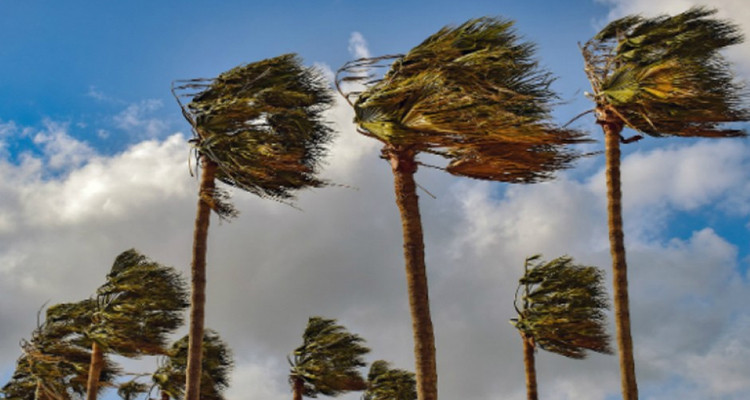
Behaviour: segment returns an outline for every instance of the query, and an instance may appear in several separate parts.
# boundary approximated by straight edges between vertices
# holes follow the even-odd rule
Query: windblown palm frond
[[[202,359],[200,394],[200,400],[225,400],[223,393],[229,386],[229,380],[231,371],[234,365],[231,352],[227,345],[214,330],[207,329],[204,333],[202,350],[203,354]],[[188,352],[188,335],[173,344],[167,355],[161,358],[159,367],[152,376],[152,380],[162,393],[173,399],[182,399],[184,395]]]
[[[559,128],[549,122],[550,102],[556,97],[550,88],[552,76],[540,68],[534,58],[534,46],[522,41],[512,28],[512,21],[492,18],[482,18],[469,21],[457,27],[445,27],[405,55],[356,60],[339,69],[337,83],[341,92],[343,84],[365,83],[365,91],[343,93],[349,100],[354,99],[355,120],[362,132],[392,146],[412,147],[416,152],[434,153],[448,160],[446,170],[455,175],[509,182],[533,182],[549,178],[551,172],[568,166],[578,155],[565,145],[586,141],[582,133],[575,130]],[[383,79],[375,79],[372,69],[395,59]],[[509,167],[512,171],[503,171],[502,167]]]
[[[302,396],[314,398],[320,394],[328,396],[334,396],[346,392],[366,389],[367,385],[358,368],[366,366],[363,358],[370,350],[363,345],[364,339],[355,334],[350,333],[342,326],[337,324],[336,320],[317,317],[311,317],[303,335],[303,344],[294,351],[292,357],[289,361],[291,366],[289,380],[294,390],[296,383],[303,386]]]
[[[649,18],[630,16],[612,22],[582,47],[586,72],[594,90],[593,98],[599,108],[612,114],[630,128],[654,136],[668,135],[681,136],[722,137],[745,136],[744,130],[722,127],[722,123],[750,120],[750,112],[747,108],[748,93],[734,79],[728,64],[719,52],[722,48],[742,42],[743,37],[738,27],[728,22],[711,18],[717,11],[696,7],[678,15]]]
[[[605,329],[605,310],[608,309],[607,295],[604,288],[602,271],[594,267],[574,264],[572,258],[567,256],[557,258],[549,262],[538,261],[539,255],[526,259],[524,276],[519,280],[520,302],[517,297],[515,304],[519,317],[512,321],[515,327],[542,349],[575,359],[580,359],[586,357],[586,350],[607,354],[611,354],[610,338]]]
[[[259,196],[282,200],[293,199],[292,191],[303,188],[324,186],[326,182],[316,177],[320,160],[325,153],[333,132],[323,119],[322,114],[331,104],[333,99],[327,84],[316,69],[303,67],[299,58],[293,53],[233,68],[214,79],[183,80],[173,91],[178,100],[187,96],[191,101],[185,106],[180,102],[184,115],[193,128],[194,136],[192,142],[200,157],[206,157],[220,166],[216,177],[228,185],[242,189]]]
[[[383,360],[379,360],[372,363],[368,375],[368,387],[362,398],[364,400],[417,400],[415,373],[400,369],[390,368],[389,363]]]

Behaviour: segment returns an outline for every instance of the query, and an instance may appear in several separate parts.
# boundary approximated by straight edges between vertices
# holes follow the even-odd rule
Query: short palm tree
[[[382,157],[390,163],[394,177],[396,201],[401,213],[407,282],[414,333],[417,388],[420,400],[437,400],[437,374],[433,328],[430,313],[422,227],[414,176],[419,165],[418,154],[427,153],[447,160],[447,165],[440,168],[454,175],[512,183],[532,183],[551,178],[553,172],[568,166],[579,155],[565,146],[585,140],[579,132],[554,126],[549,120],[549,113],[554,94],[549,87],[553,77],[540,68],[534,58],[534,46],[521,41],[513,29],[511,21],[492,18],[481,18],[469,21],[457,27],[446,27],[428,38],[405,55],[389,56],[351,61],[339,70],[337,82],[340,91],[353,107],[359,132],[383,142]],[[376,79],[371,71],[378,67],[385,67],[390,60],[390,69],[382,79]],[[364,91],[346,91],[350,83],[365,84]]]
[[[620,143],[640,139],[640,135],[625,140],[622,135],[624,126],[655,137],[665,136],[718,138],[744,136],[747,132],[720,125],[724,123],[750,120],[750,111],[746,107],[747,95],[735,82],[729,65],[719,53],[722,48],[742,42],[742,36],[737,26],[711,17],[716,11],[703,8],[693,8],[678,15],[649,18],[630,16],[613,21],[582,47],[586,73],[592,85],[597,123],[602,126],[605,140],[609,233],[613,263],[613,280],[615,317],[622,383],[622,392],[624,400],[634,400],[638,398],[630,323],[627,272],[622,221],[620,170]]]
[[[367,388],[367,384],[358,369],[366,365],[363,358],[370,350],[364,346],[364,339],[347,331],[345,327],[337,324],[336,320],[319,317],[310,317],[303,335],[303,344],[295,349],[289,361],[291,367],[289,378],[289,382],[292,388],[294,400],[301,400],[303,396],[314,398],[320,394],[328,396],[335,396],[350,391],[359,391]]]
[[[361,400],[417,400],[415,373],[400,369],[391,368],[388,362],[383,360],[379,360],[372,363],[367,377],[368,383],[368,387]]]
[[[39,400],[54,399],[68,399],[85,395],[91,355],[88,344],[78,332],[83,331],[90,321],[88,317],[91,304],[90,300],[79,303],[58,304],[48,308],[45,319],[32,333],[31,339],[22,341],[23,354],[18,360],[16,369],[11,379],[0,391],[6,399],[35,399]],[[111,383],[120,370],[109,360],[105,359],[100,379],[106,384]]]
[[[91,344],[91,360],[87,388],[87,400],[95,400],[98,392],[100,372],[103,367],[106,353],[113,353],[127,357],[135,358],[145,355],[153,355],[166,354],[167,336],[183,324],[183,311],[188,307],[186,283],[174,268],[161,265],[148,259],[132,249],[118,255],[107,278],[107,282],[98,289],[90,311],[90,324],[82,334]]]
[[[189,336],[190,340],[187,373],[186,400],[199,400],[201,341],[205,316],[206,245],[211,209],[221,216],[233,215],[234,211],[223,192],[216,188],[215,180],[263,197],[283,201],[292,200],[294,190],[312,187],[320,187],[327,184],[316,177],[320,162],[332,137],[332,131],[323,120],[322,113],[332,102],[332,95],[321,74],[316,69],[303,67],[299,58],[293,53],[233,68],[214,79],[183,81],[172,90],[195,134],[191,142],[199,159],[202,171],[194,234],[192,270],[192,291]],[[179,100],[186,96],[192,100],[186,106]]]
[[[135,400],[139,396],[148,392],[149,388],[147,384],[140,382],[135,379],[131,380],[118,385],[117,392],[118,396],[124,400]]]
[[[587,350],[611,355],[610,338],[606,331],[605,311],[608,309],[607,294],[604,287],[602,271],[596,267],[574,264],[573,259],[567,256],[560,257],[548,262],[539,260],[541,256],[536,255],[526,259],[524,264],[525,272],[519,283],[514,304],[518,317],[510,321],[519,332],[523,341],[528,400],[538,400],[534,353],[537,346],[545,350],[575,359],[584,359]]]
[[[217,333],[210,329],[205,329],[202,348],[203,354],[201,359],[203,364],[201,369],[202,375],[200,389],[200,400],[225,400],[223,393],[229,386],[229,380],[231,371],[234,366],[231,351],[228,346]],[[177,399],[182,399],[185,391],[185,378],[187,366],[189,337],[185,336],[172,345],[167,355],[160,359],[159,367],[152,376],[153,383],[159,389],[162,400]]]

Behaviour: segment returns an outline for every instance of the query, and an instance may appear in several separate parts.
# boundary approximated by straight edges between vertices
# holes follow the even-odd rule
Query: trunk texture
[[[303,398],[304,386],[304,382],[301,378],[297,377],[291,379],[293,379],[293,400],[302,400]]]
[[[438,400],[437,387],[436,351],[429,305],[427,276],[425,267],[423,235],[414,175],[417,169],[414,152],[410,150],[403,150],[385,149],[384,154],[389,160],[393,169],[396,201],[400,211],[402,223],[406,275],[414,338],[417,390],[419,400]]]
[[[212,200],[215,187],[215,176],[218,165],[204,156],[202,162],[202,172],[194,231],[193,254],[193,259],[191,267],[191,275],[192,287],[189,334],[188,357],[187,363],[185,400],[199,400],[202,362],[202,345],[204,332],[205,304],[207,239],[210,217]]]
[[[604,130],[606,159],[606,174],[608,205],[608,214],[609,236],[612,261],[613,291],[617,340],[620,365],[622,394],[624,400],[637,400],[638,397],[631,332],[628,289],[627,270],[622,217],[622,199],[620,173],[620,134],[623,128],[623,122],[606,115],[604,119],[600,118],[599,122]]]
[[[98,392],[100,375],[104,365],[104,359],[102,349],[99,344],[93,341],[92,347],[91,360],[87,384],[87,389],[86,400],[96,400]]]
[[[524,361],[527,392],[527,400],[538,400],[537,384],[535,366],[535,346],[533,340],[533,338],[529,337],[522,332],[521,335],[523,341]]]

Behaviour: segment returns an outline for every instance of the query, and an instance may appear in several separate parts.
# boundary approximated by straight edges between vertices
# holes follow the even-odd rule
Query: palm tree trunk
[[[98,392],[99,380],[104,364],[104,359],[102,349],[98,343],[94,341],[92,345],[91,361],[87,383],[87,391],[86,400],[96,400]]]
[[[291,379],[293,379],[293,400],[302,400],[303,396],[304,388],[304,382],[301,378],[297,377]]]
[[[193,258],[191,269],[192,285],[188,353],[186,376],[186,385],[185,400],[199,400],[202,362],[202,345],[204,332],[206,272],[207,239],[212,201],[215,187],[215,174],[219,165],[203,156],[202,161],[202,172],[194,231]]]
[[[623,400],[638,400],[638,393],[636,379],[630,321],[627,269],[624,240],[622,214],[622,199],[620,173],[620,134],[623,128],[622,121],[606,113],[603,118],[600,110],[598,123],[602,125],[604,131],[605,141],[609,236],[611,248],[615,320],[620,368]]]
[[[521,332],[522,342],[523,340],[524,362],[526,379],[527,395],[527,400],[538,400],[537,384],[535,366],[535,346],[532,338]]]
[[[417,390],[419,400],[438,400],[437,387],[436,351],[429,305],[427,277],[424,256],[424,246],[421,219],[414,175],[417,169],[414,150],[386,148],[383,153],[389,160],[393,169],[396,202],[400,211],[402,223],[406,275],[414,338]]]

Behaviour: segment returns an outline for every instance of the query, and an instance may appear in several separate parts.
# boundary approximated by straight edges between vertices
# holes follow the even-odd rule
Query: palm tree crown
[[[567,256],[560,257],[548,262],[538,261],[541,256],[537,255],[526,259],[524,276],[520,279],[515,304],[518,318],[512,320],[515,327],[542,349],[575,359],[585,358],[587,350],[611,355],[610,338],[606,331],[605,311],[609,308],[601,270],[595,267],[574,264],[573,259]],[[521,298],[517,298],[520,290]]]
[[[327,84],[318,71],[301,65],[301,61],[294,53],[240,66],[223,73],[216,78],[185,81],[173,89],[177,97],[188,97],[192,100],[186,107],[180,102],[184,115],[191,125],[195,135],[192,141],[200,157],[206,157],[218,165],[217,179],[230,186],[237,187],[259,196],[282,200],[294,198],[292,192],[297,189],[323,186],[325,182],[316,177],[319,163],[326,151],[326,145],[332,140],[333,132],[323,119],[322,113],[331,105],[333,99]]]
[[[585,69],[594,91],[593,98],[601,112],[608,112],[632,129],[654,136],[668,135],[681,136],[728,137],[745,135],[745,131],[718,126],[720,123],[750,120],[750,112],[746,107],[747,93],[735,82],[728,64],[719,53],[722,48],[742,42],[743,37],[738,27],[726,21],[709,18],[717,12],[699,6],[677,15],[649,18],[630,16],[613,21],[582,47]],[[600,115],[600,119],[608,117]]]
[[[417,398],[415,373],[400,369],[391,368],[388,362],[382,360],[378,360],[372,363],[367,377],[368,383],[368,387],[362,398],[364,400],[416,400]]]
[[[363,390],[368,386],[358,369],[366,365],[363,358],[370,350],[363,345],[364,339],[347,331],[345,327],[338,325],[334,319],[327,319],[320,317],[311,317],[303,334],[303,344],[294,350],[292,357],[289,361],[291,366],[289,380],[296,395],[314,398],[318,395],[335,396],[348,391]]]
[[[356,60],[346,64],[339,72],[338,84],[356,82],[368,84],[364,91],[353,91],[343,94],[348,100],[354,99],[355,121],[363,134],[373,137],[389,145],[439,155],[448,161],[445,170],[455,175],[500,181],[529,183],[549,178],[554,171],[568,166],[576,157],[576,153],[566,149],[564,145],[584,141],[581,132],[556,127],[548,121],[551,103],[555,96],[550,87],[553,78],[534,61],[534,46],[521,40],[512,28],[512,21],[488,17],[471,20],[457,27],[446,27],[428,38],[405,55]],[[394,59],[387,74],[381,79],[374,79],[371,71]]]

